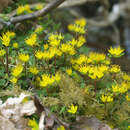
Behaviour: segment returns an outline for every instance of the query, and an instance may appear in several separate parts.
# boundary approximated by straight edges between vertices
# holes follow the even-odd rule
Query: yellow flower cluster
[[[20,75],[23,70],[23,66],[21,64],[17,64],[19,65],[16,65],[16,67],[12,69],[12,74],[11,72],[12,76],[17,77]]]
[[[104,63],[104,62],[106,59],[106,55],[102,53],[90,52],[88,58],[89,56],[88,61],[89,62],[93,63],[91,64],[97,63],[95,64],[100,63]]]
[[[22,5],[18,7],[16,11],[17,15],[23,14],[23,13],[27,12],[28,13],[32,13],[30,6],[26,4],[27,5]]]
[[[82,65],[84,66],[80,66],[79,70],[78,68],[79,72],[81,72],[83,74],[88,74],[88,76],[92,79],[98,79],[102,78],[107,71],[108,70],[108,66],[104,65],[92,66],[93,65],[89,66],[91,65],[86,66],[88,65]]]
[[[3,49],[0,49],[0,57],[4,56],[6,53],[7,52]]]
[[[74,106],[73,104],[70,106],[69,107],[68,112],[74,114],[77,112],[78,106]]]
[[[81,35],[82,36],[79,36],[77,40],[73,38],[71,39],[73,40],[69,41],[69,45],[70,44],[74,47],[78,48],[82,46],[86,41],[85,37]]]
[[[64,37],[60,34],[50,34],[49,38],[48,36],[48,41],[50,45],[56,47],[60,45],[62,39],[63,41]]]
[[[73,31],[80,34],[85,34],[86,30],[85,31],[86,21],[83,17],[82,19],[80,19],[76,20],[74,24],[69,24],[68,26],[68,30]]]
[[[114,48],[110,47],[111,48],[107,51],[109,52],[110,56],[115,57],[119,57],[123,55],[124,49],[120,49],[122,48],[119,46]]]
[[[71,59],[70,61],[72,65],[73,68],[81,73],[85,75],[87,74],[89,78],[90,77],[92,79],[99,79],[103,77],[106,72],[107,72],[109,68],[108,64],[110,63],[109,60],[110,59],[107,59],[105,54],[95,53],[94,52],[90,53],[88,56],[81,54],[78,58],[74,59]],[[99,65],[98,64],[98,63],[104,63]],[[97,65],[92,65],[95,64]]]
[[[120,66],[118,65],[111,65],[110,70],[108,70],[112,73],[116,73],[120,72]]]
[[[32,35],[26,39],[25,38],[25,43],[30,46],[32,47],[36,45],[38,45],[37,42],[37,34],[36,33],[32,33],[34,34],[30,34]]]
[[[58,82],[59,82],[61,78],[59,73],[56,73],[54,77],[54,75],[47,74],[43,74],[42,76],[42,80],[40,82],[40,86],[42,87],[46,87],[53,84],[53,83]]]
[[[31,73],[35,75],[38,74],[39,70],[35,67],[30,67],[29,70]]]
[[[19,56],[19,60],[21,60],[23,62],[27,62],[29,59],[29,55],[28,54],[24,54],[20,53]]]
[[[105,103],[108,102],[112,102],[113,101],[113,97],[111,96],[102,95],[100,99],[101,99],[101,101]]]
[[[112,89],[113,93],[124,93],[128,91],[129,90],[129,86],[130,84],[125,83],[127,82],[123,82],[119,85],[120,84],[114,84],[112,85]]]
[[[5,34],[3,33],[1,37],[0,35],[0,38],[2,42],[2,44],[6,46],[7,48],[9,46],[11,39],[12,38],[16,35],[15,34],[14,32],[8,32],[10,31],[6,32]]]
[[[72,41],[68,41],[67,43],[62,43],[63,39],[64,41],[64,36],[61,35],[63,34],[59,34],[55,33],[57,34],[50,34],[48,38],[48,45],[47,43],[43,45],[44,49],[44,51],[39,51],[41,50],[36,51],[35,54],[36,58],[39,59],[49,60],[53,58],[53,57],[57,57],[58,55],[58,57],[62,56],[63,52],[64,54],[75,55],[76,53],[76,48],[77,48],[84,44],[86,40],[85,39],[83,36],[81,36],[77,39],[79,40],[76,40],[76,44],[75,45],[71,42],[73,42],[74,39],[72,39]]]

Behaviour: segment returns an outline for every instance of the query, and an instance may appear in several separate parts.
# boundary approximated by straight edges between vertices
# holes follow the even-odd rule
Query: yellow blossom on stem
[[[16,84],[18,79],[15,77],[13,77],[10,81],[14,84]]]
[[[88,70],[89,72],[90,66],[84,65],[83,65],[79,67],[78,71],[83,74],[85,74],[83,75],[87,74]]]
[[[7,52],[3,49],[0,49],[0,57],[4,56],[6,53]]]
[[[39,70],[35,67],[30,67],[29,70],[31,73],[35,75],[38,74]]]
[[[126,74],[125,72],[122,76],[123,79],[127,81],[130,81],[130,75]]]
[[[35,56],[37,59],[42,59],[43,58],[43,54],[45,54],[41,51],[36,51]]]
[[[6,46],[7,48],[9,46],[10,42],[10,36],[6,35],[7,34],[2,34],[2,36],[0,36],[0,38],[2,42],[2,44]]]
[[[119,85],[118,84],[114,85],[113,83],[112,88],[112,90],[114,93],[119,92]]]
[[[16,65],[16,67],[12,69],[12,73],[11,73],[14,77],[18,77],[21,73],[23,70],[23,66],[21,64],[17,64],[19,65]]]
[[[59,73],[58,72],[54,75],[56,76],[54,77],[56,82],[59,82],[61,79],[61,77]]]
[[[19,60],[21,60],[23,62],[27,62],[29,59],[29,55],[27,54],[21,54],[23,53],[19,54]]]
[[[113,101],[113,97],[109,96],[102,95],[100,99],[101,99],[101,101],[105,103],[106,102],[112,102]]]
[[[114,48],[110,47],[110,49],[108,51],[111,56],[114,57],[119,57],[123,55],[124,49],[123,49],[119,46]]]
[[[8,36],[11,38],[14,38],[15,37],[15,33],[10,31],[7,31],[6,34]]]
[[[17,49],[18,47],[18,43],[14,42],[16,43],[13,43],[13,47]]]
[[[106,55],[102,53],[90,52],[88,58],[89,58],[88,61],[92,63],[97,63],[102,62],[106,59]]]
[[[27,3],[26,5],[22,5],[18,7],[16,11],[17,15],[19,15],[25,13],[25,11],[28,13],[32,13],[32,12],[29,5]]]
[[[79,48],[80,47],[86,42],[86,40],[84,36],[79,36],[78,39],[76,46]]]
[[[49,46],[48,44],[44,44],[43,46],[45,51],[46,50],[50,47]]]
[[[42,26],[38,26],[35,30],[34,32],[37,33],[41,33],[43,31],[43,27]]]
[[[32,33],[34,34],[30,34],[32,35],[26,39],[25,38],[25,43],[30,46],[33,47],[34,45],[38,45],[37,42],[37,37],[36,33]]]
[[[56,129],[58,130],[65,130],[64,126],[61,126]]]
[[[118,65],[111,65],[111,67],[109,71],[113,73],[117,73],[120,72],[120,66]]]
[[[69,68],[67,70],[66,68],[66,73],[71,76],[72,74],[72,70],[73,69]]]
[[[76,24],[82,27],[86,26],[87,23],[85,19],[83,18],[75,20],[75,24]]]
[[[73,104],[70,106],[69,107],[68,112],[74,114],[77,112],[78,106],[74,106]]]

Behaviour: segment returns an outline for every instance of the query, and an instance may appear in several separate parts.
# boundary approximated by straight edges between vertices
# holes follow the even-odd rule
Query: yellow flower
[[[43,27],[42,26],[38,26],[35,30],[34,32],[37,33],[41,33],[43,31]]]
[[[123,55],[124,49],[120,49],[122,48],[119,46],[115,48],[109,47],[111,48],[107,51],[109,52],[111,56],[115,57],[119,57]]]
[[[88,57],[89,57],[88,61],[94,64],[99,62],[103,62],[106,58],[106,55],[102,53],[90,52]]]
[[[120,66],[118,65],[111,65],[111,67],[109,71],[113,73],[117,73],[120,72]]]
[[[10,42],[10,36],[9,36],[6,34],[2,34],[2,38],[0,35],[0,38],[2,42],[2,44],[6,46],[7,48],[9,46]]]
[[[74,114],[77,112],[78,107],[73,105],[73,104],[70,106],[69,107],[68,112]]]
[[[29,70],[31,73],[35,75],[38,74],[39,70],[35,67],[30,67]]]
[[[59,126],[61,127],[57,128],[57,130],[65,130],[64,126]]]
[[[78,63],[76,64],[80,65],[84,63],[87,63],[88,59],[89,58],[85,55],[81,54],[78,59],[77,59],[74,61],[72,62]]]
[[[17,64],[19,65],[16,65],[16,67],[12,69],[12,74],[14,77],[18,77],[21,73],[23,70],[23,66],[21,64]]]
[[[114,93],[119,92],[119,85],[117,83],[116,85],[112,85],[112,90]]]
[[[107,96],[102,95],[100,99],[101,99],[102,102],[107,102]]]
[[[55,76],[55,81],[59,82],[61,79],[61,77],[59,73],[56,73]]]
[[[79,19],[78,18],[75,22],[76,24],[82,27],[86,26],[86,20],[83,18]]]
[[[0,49],[0,57],[4,56],[6,53],[7,52],[3,49]]]
[[[72,70],[73,69],[69,68],[67,70],[66,68],[66,73],[71,76],[72,74]]]
[[[49,47],[48,44],[44,44],[43,46],[46,51]]]
[[[21,15],[20,14],[24,13],[25,9],[24,6],[19,6],[16,11],[17,15]]]
[[[43,54],[45,54],[41,51],[36,51],[35,56],[37,59],[42,59],[43,58]]]
[[[14,84],[16,84],[18,79],[15,77],[13,77],[10,81]]]
[[[122,76],[123,79],[127,81],[130,81],[130,75],[126,74],[125,72]]]
[[[106,102],[112,102],[113,100],[114,99],[110,96],[108,96],[102,95],[100,99],[101,99],[101,101],[105,103]]]
[[[13,43],[13,47],[17,49],[18,47],[18,43]]]
[[[37,4],[35,7],[36,10],[41,10],[43,8],[43,4]]]
[[[25,6],[22,5],[18,7],[16,11],[17,15],[23,14],[25,11],[29,13],[33,13],[32,12],[29,5],[23,5]]]
[[[37,37],[36,33],[32,33],[34,34],[30,34],[32,35],[26,39],[25,38],[25,43],[30,46],[33,47],[35,45],[37,45]]]
[[[78,69],[80,73],[85,74],[83,75],[87,74],[88,70],[89,72],[90,66],[82,65],[82,67],[81,65],[79,69]]]
[[[7,31],[6,34],[8,36],[11,38],[15,37],[15,33],[13,32]]]
[[[130,102],[130,97],[127,93],[126,98],[126,100]]]
[[[127,83],[123,82],[122,82],[120,86],[119,91],[120,93],[124,93],[128,91],[128,89],[129,85]]]
[[[31,118],[28,123],[28,126],[32,127],[32,130],[39,130],[39,126],[35,119],[31,120]]]
[[[78,41],[76,46],[79,48],[80,47],[86,42],[86,40],[84,36],[79,36]]]
[[[52,85],[55,81],[54,77],[51,78],[51,76],[47,74],[43,74],[42,76],[42,80],[40,81],[40,85],[41,87],[45,87],[49,85]]]
[[[27,54],[21,54],[23,53],[19,54],[19,60],[21,60],[23,62],[27,62],[29,59],[29,55]]]

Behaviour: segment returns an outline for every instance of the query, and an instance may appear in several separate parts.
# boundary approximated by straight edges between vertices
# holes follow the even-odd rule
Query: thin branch
[[[55,0],[53,1],[47,5],[46,4],[46,8],[45,6],[42,10],[38,11],[35,12],[30,14],[24,15],[13,17],[10,19],[10,22],[13,23],[21,22],[22,21],[35,18],[40,16],[44,16],[49,13],[49,12],[57,7],[65,1],[66,0]]]

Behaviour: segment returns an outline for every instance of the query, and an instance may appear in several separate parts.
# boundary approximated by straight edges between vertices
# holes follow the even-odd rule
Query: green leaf
[[[62,114],[64,111],[65,113],[66,108],[67,107],[63,106],[60,111],[59,113]]]
[[[0,79],[0,86],[1,86],[5,85],[6,81],[5,79]]]
[[[90,49],[90,48],[85,47],[87,46],[81,46],[83,47],[79,48],[79,52],[81,53],[88,54]]]

